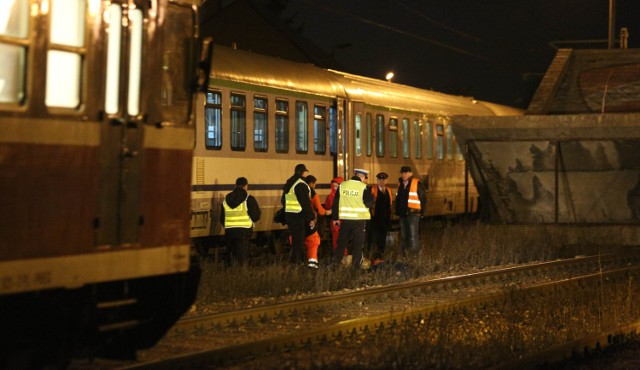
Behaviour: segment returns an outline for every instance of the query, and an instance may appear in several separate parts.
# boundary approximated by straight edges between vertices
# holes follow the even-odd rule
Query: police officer
[[[248,194],[248,180],[244,177],[239,177],[235,183],[235,189],[226,195],[220,211],[220,221],[225,229],[225,238],[226,246],[229,252],[227,264],[231,263],[230,258],[234,257],[241,266],[245,264],[250,241],[253,231],[253,225],[261,218],[261,210],[255,198]]]
[[[426,216],[426,191],[422,182],[413,177],[411,167],[407,166],[402,166],[400,170],[400,175],[398,189],[396,196],[396,214],[399,218],[400,229],[402,240],[402,251],[405,256],[410,255],[415,257],[420,253],[419,226],[420,218]]]
[[[365,185],[368,178],[368,171],[361,169],[355,169],[355,174],[351,179],[341,183],[336,193],[332,209],[332,217],[333,223],[340,226],[340,231],[338,237],[337,246],[333,256],[333,263],[336,265],[341,263],[343,256],[343,251],[351,240],[352,264],[353,271],[357,271],[360,267],[363,259],[363,248],[366,236],[366,226],[367,222],[370,218],[370,210],[373,200],[370,189]]]
[[[294,173],[287,181],[283,187],[283,195],[281,201],[285,209],[285,216],[287,225],[291,234],[292,252],[290,259],[294,263],[307,261],[307,255],[304,244],[306,226],[313,228],[315,227],[315,215],[312,208],[311,199],[311,189],[305,181],[309,171],[304,164],[297,164],[294,170]]]

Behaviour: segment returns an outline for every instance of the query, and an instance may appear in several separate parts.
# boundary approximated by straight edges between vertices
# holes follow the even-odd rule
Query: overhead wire
[[[480,60],[489,61],[489,59],[475,52],[470,51],[441,42],[407,31],[372,20],[338,9],[333,8],[310,0],[304,0],[304,2],[327,11],[356,19],[361,22],[367,24],[390,31],[422,41],[454,52],[480,59]]]

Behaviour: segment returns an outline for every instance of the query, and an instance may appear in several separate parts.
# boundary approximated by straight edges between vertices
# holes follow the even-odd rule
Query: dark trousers
[[[294,263],[307,261],[306,255],[306,251],[304,242],[305,238],[305,222],[304,218],[295,216],[289,216],[287,213],[286,220],[289,230],[291,234],[292,250],[290,256],[290,261]]]
[[[337,242],[337,247],[334,252],[333,257],[333,263],[338,264],[341,262],[344,255],[344,250],[349,242],[351,240],[352,267],[355,271],[359,269],[363,258],[363,249],[366,237],[366,225],[367,221],[363,220],[342,220]]]
[[[250,239],[252,235],[252,229],[236,228],[230,228],[225,230],[225,239],[226,247],[229,253],[226,261],[227,265],[231,264],[232,259],[235,259],[240,265],[244,265],[247,261]]]
[[[420,218],[417,213],[410,213],[406,216],[401,216],[399,219],[400,229],[402,240],[402,251],[405,256],[412,256],[414,257],[418,255],[420,251],[420,245],[419,224]]]
[[[372,252],[372,257],[382,257],[384,254],[386,244],[386,240],[388,229],[388,224],[385,220],[380,220],[372,219],[370,222],[369,232],[370,238],[369,244],[371,246],[375,245],[375,249],[370,247],[370,251]]]

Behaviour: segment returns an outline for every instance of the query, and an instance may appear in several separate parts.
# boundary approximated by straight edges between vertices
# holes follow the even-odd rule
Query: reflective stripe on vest
[[[355,180],[349,180],[341,183],[338,189],[340,197],[339,200],[339,218],[342,220],[369,220],[371,217],[369,210],[363,202],[363,193],[366,188],[366,184]]]
[[[290,213],[299,213],[302,211],[302,207],[298,201],[294,190],[296,186],[300,183],[304,184],[307,188],[309,192],[309,199],[311,194],[311,191],[307,183],[300,178],[291,186],[289,192],[285,194],[285,212]]]
[[[248,213],[248,208],[247,204],[248,194],[247,197],[244,202],[243,202],[235,208],[231,208],[226,202],[226,198],[223,205],[225,212],[225,220],[224,225],[225,229],[228,228],[250,228],[254,225]]]
[[[418,194],[418,186],[419,180],[414,178],[411,182],[409,191],[408,200],[408,207],[414,209],[420,210],[421,208],[420,200]]]

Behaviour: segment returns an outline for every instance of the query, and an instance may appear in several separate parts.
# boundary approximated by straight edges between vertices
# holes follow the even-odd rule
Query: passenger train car
[[[215,47],[208,91],[198,98],[196,113],[196,146],[193,165],[191,234],[196,247],[205,254],[211,246],[219,245],[223,229],[219,221],[219,209],[226,193],[232,190],[236,177],[248,177],[250,193],[255,196],[263,212],[261,220],[254,226],[258,240],[272,240],[283,227],[273,222],[273,214],[279,208],[283,185],[298,163],[303,163],[318,180],[317,190],[323,201],[329,191],[330,181],[335,175],[350,178],[355,167],[370,171],[370,183],[375,184],[375,173],[383,171],[390,175],[389,186],[396,187],[401,165],[411,165],[414,174],[428,185],[428,212],[429,216],[454,215],[476,211],[478,196],[473,184],[465,184],[465,163],[449,124],[452,115],[520,115],[521,111],[508,107],[477,101],[472,98],[448,95],[280,59],[220,46]]]
[[[122,356],[155,343],[194,300],[199,274],[190,262],[189,215],[190,180],[194,135],[192,117],[197,58],[197,7],[181,0],[3,0],[0,4],[0,198],[0,368],[40,368],[47,365],[63,367],[72,352],[81,349]]]

